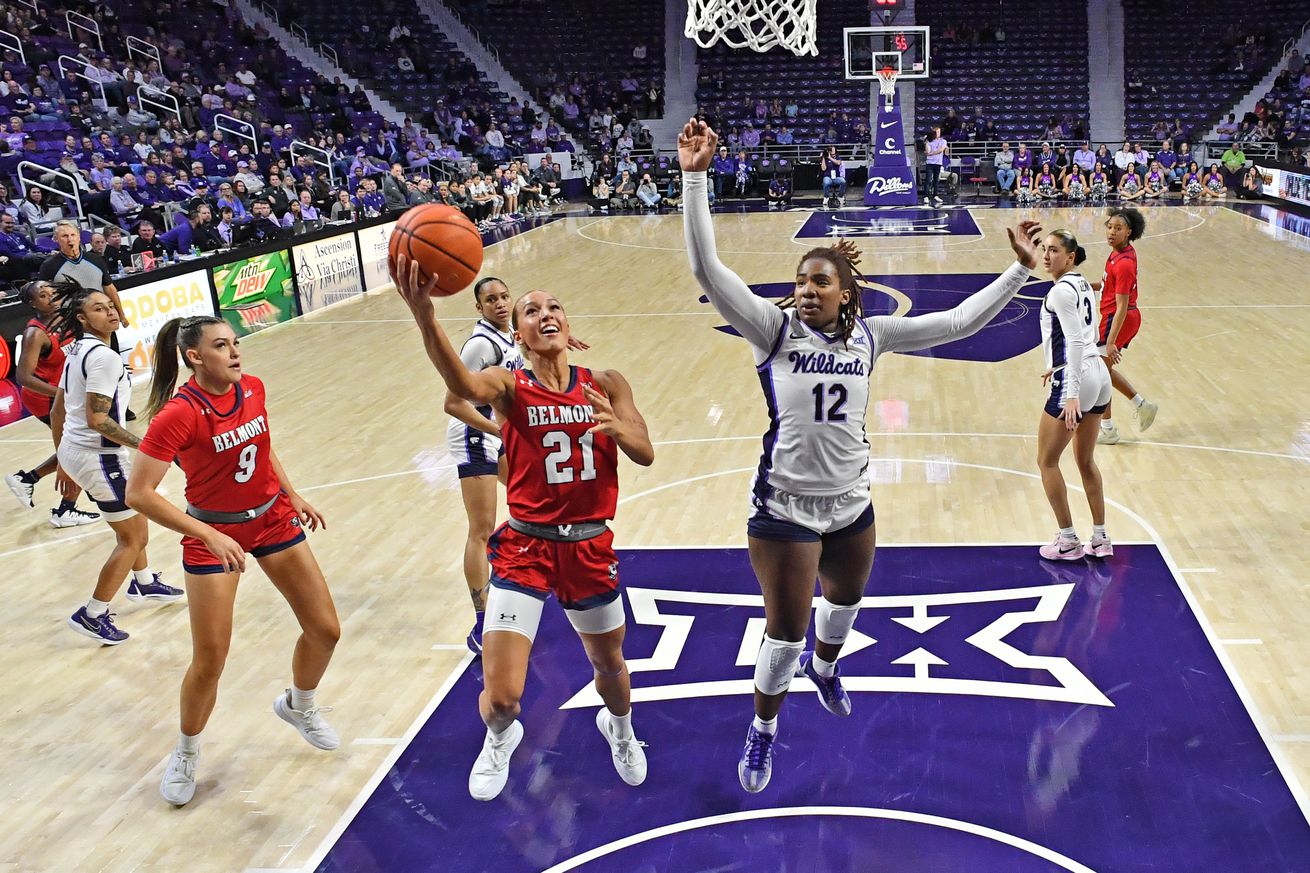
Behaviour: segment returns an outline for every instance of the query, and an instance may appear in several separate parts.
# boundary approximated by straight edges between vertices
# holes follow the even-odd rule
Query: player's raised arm
[[[392,277],[398,291],[409,307],[418,325],[428,356],[440,374],[448,389],[459,397],[477,404],[498,404],[512,390],[513,379],[509,372],[500,368],[491,368],[478,372],[471,372],[463,362],[437,321],[430,293],[439,279],[434,275],[427,284],[421,283],[418,263],[401,254],[389,265]]]
[[[718,312],[765,357],[775,343],[786,317],[778,308],[753,294],[743,280],[719,260],[715,243],[707,190],[707,172],[717,147],[718,137],[705,123],[693,118],[684,127],[678,139],[679,158],[684,186],[684,232],[692,273]]]
[[[878,352],[921,350],[967,337],[977,332],[993,319],[1022,287],[1037,263],[1037,252],[1042,233],[1040,225],[1034,221],[1024,221],[1006,230],[1017,259],[1000,277],[950,310],[911,317],[878,316],[867,320],[874,335]]]

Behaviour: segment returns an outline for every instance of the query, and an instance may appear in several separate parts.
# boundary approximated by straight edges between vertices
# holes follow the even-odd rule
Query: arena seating
[[[502,65],[526,87],[542,107],[548,105],[550,94],[558,87],[568,87],[576,77],[588,102],[575,121],[568,122],[557,112],[551,117],[575,135],[584,132],[592,105],[604,110],[609,94],[618,92],[622,76],[631,75],[645,88],[654,80],[663,91],[664,67],[664,3],[660,0],[625,0],[619,4],[606,0],[577,0],[568,4],[567,15],[543,0],[503,0],[494,4],[481,0],[452,0],[447,4],[498,52]],[[632,51],[639,42],[646,47],[646,59],[634,59]]]
[[[1033,140],[1041,138],[1050,117],[1085,121],[1089,113],[1087,16],[1085,4],[1017,0],[977,2],[970,0],[942,0],[916,6],[916,22],[932,27],[932,77],[917,84],[915,94],[916,126],[920,135],[952,109],[962,116],[971,116],[980,105],[986,118],[993,119],[1002,138]],[[978,42],[950,41],[943,36],[949,26],[984,30]],[[1004,42],[994,42],[994,30],[998,24],[1005,33]]]
[[[723,90],[708,89],[701,91],[701,105],[717,117],[723,131],[755,121],[755,116],[747,101],[795,100],[799,109],[796,124],[787,124],[797,143],[823,141],[830,112],[849,112],[853,120],[868,123],[870,83],[846,80],[844,70],[843,27],[869,26],[870,20],[866,5],[842,0],[819,0],[817,11],[818,57],[798,57],[783,49],[774,49],[765,53],[725,50],[721,44],[699,53],[702,79],[714,77],[720,70],[726,83]]]
[[[1283,43],[1298,32],[1310,14],[1310,8],[1301,0],[1249,0],[1237,7],[1221,0],[1159,3],[1154,0],[1125,0],[1125,84],[1141,81],[1141,88],[1127,88],[1125,99],[1126,132],[1129,137],[1150,140],[1151,126],[1158,121],[1179,118],[1190,139],[1205,135],[1246,92],[1267,74],[1280,55]],[[1236,44],[1250,34],[1258,36],[1257,46],[1244,57],[1241,70],[1237,65]],[[1166,21],[1167,38],[1155,28],[1143,25],[1149,21]]]

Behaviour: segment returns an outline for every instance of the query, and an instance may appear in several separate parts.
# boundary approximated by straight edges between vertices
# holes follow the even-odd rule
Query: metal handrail
[[[447,6],[446,10],[451,14],[454,19],[472,34],[479,44],[500,64],[501,60],[498,50],[485,39],[478,30],[464,19],[454,8]]]
[[[331,60],[334,66],[340,68],[340,65],[337,51],[331,46],[324,43],[319,43],[318,52],[323,58]]]
[[[21,4],[30,8],[34,12],[39,12],[39,8],[35,0],[16,0]]]
[[[302,26],[292,21],[288,27],[291,34],[299,39],[307,46],[313,46],[309,38],[308,31]]]
[[[77,209],[76,217],[80,219],[85,215],[79,189],[76,178],[61,169],[47,167],[33,161],[20,161],[16,169],[16,174],[25,198],[27,190],[31,187],[35,187],[52,194],[62,199],[71,197],[76,205]],[[39,179],[49,175],[53,175],[69,180],[71,193],[44,183]],[[31,179],[24,175],[24,168],[33,168],[41,172],[41,176],[36,179]]]
[[[26,58],[22,42],[17,35],[4,30],[0,30],[0,37],[7,37],[13,41],[13,45],[5,44],[0,44],[0,50],[11,50],[17,53],[22,63],[26,66]]]
[[[93,78],[85,73],[85,68],[91,63],[88,59],[61,54],[57,60],[57,64],[61,78],[66,77],[68,71],[64,65],[65,60],[76,64],[78,68],[73,71],[76,77],[85,79],[99,89],[101,102],[107,106],[107,98],[103,82],[98,78]]]
[[[125,41],[129,59],[133,58],[135,54],[139,54],[156,62],[162,72],[162,58],[158,47],[148,41],[132,36],[128,36]]]
[[[315,165],[326,167],[328,173],[330,186],[336,188],[336,173],[329,152],[301,140],[297,139],[292,141],[289,147],[289,151],[292,167],[296,164],[300,155],[311,157]],[[296,151],[299,147],[300,154]],[[321,159],[316,155],[322,155]]]
[[[224,113],[218,113],[213,118],[214,132],[222,131],[227,134],[246,140],[250,143],[252,156],[258,153],[259,148],[255,126],[249,122]],[[230,122],[232,126],[225,126],[225,122]]]
[[[1280,148],[1277,143],[1267,142],[1252,142],[1248,141],[1236,142],[1229,140],[1209,140],[1202,143],[1208,163],[1212,160],[1211,153],[1214,155],[1213,160],[1218,160],[1218,156],[1235,144],[1239,146],[1241,150],[1248,160],[1259,159],[1278,159],[1280,154]]]
[[[264,0],[260,0],[260,7],[264,14],[270,18],[276,24],[280,25],[279,16],[276,7]]]
[[[95,35],[99,51],[104,52],[103,42],[99,25],[96,20],[78,12],[68,11],[65,16],[69,39],[74,40],[73,28],[77,28],[86,31]],[[84,24],[74,21],[75,17],[90,23]]]
[[[176,96],[149,84],[138,85],[137,93],[138,105],[144,108],[147,104],[170,114],[181,124],[182,118],[180,111],[180,104]],[[172,102],[164,102],[165,99]]]

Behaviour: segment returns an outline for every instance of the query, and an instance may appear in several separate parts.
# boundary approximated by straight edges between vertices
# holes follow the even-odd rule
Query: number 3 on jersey
[[[256,466],[256,458],[258,446],[252,444],[243,449],[239,457],[239,466],[234,477],[236,482],[243,484],[250,481],[254,474]]]
[[[573,466],[561,466],[573,462],[573,442],[568,433],[561,431],[553,431],[545,434],[542,439],[543,448],[554,449],[545,459],[546,480],[549,485],[573,482],[575,471]],[[594,480],[596,476],[593,451],[594,434],[587,432],[578,441],[581,452],[581,467],[578,479],[582,481]]]

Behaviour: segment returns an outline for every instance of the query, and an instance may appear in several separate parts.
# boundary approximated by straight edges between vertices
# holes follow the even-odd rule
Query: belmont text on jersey
[[[594,409],[589,405],[558,406],[535,405],[526,407],[527,421],[529,427],[542,427],[554,425],[590,423],[594,422]]]
[[[240,446],[259,435],[268,432],[265,416],[261,414],[256,418],[234,429],[215,435],[211,437],[216,452],[223,452]]]

